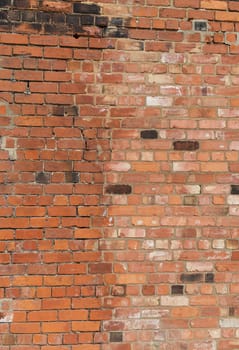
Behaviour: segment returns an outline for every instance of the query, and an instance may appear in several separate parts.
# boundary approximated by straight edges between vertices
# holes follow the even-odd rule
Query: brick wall
[[[0,0],[0,204],[0,349],[6,350],[234,350],[239,348],[239,156],[239,2],[215,0],[153,0],[88,2],[48,0]]]

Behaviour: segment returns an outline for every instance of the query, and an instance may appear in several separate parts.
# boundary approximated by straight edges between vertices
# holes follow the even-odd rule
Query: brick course
[[[226,350],[238,348],[238,273],[239,263],[238,218],[239,212],[238,119],[239,5],[237,1],[186,0],[149,0],[132,4],[122,1],[87,2],[52,0],[0,0],[1,83],[0,88],[0,337],[1,350],[181,350]]]

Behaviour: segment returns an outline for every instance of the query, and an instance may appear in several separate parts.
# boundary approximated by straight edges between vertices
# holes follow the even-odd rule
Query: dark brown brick
[[[117,184],[115,185],[108,185],[106,188],[106,193],[111,194],[130,194],[132,191],[132,187],[129,185]]]
[[[113,29],[115,28],[108,28],[107,26],[107,29],[104,34],[104,36],[114,38],[127,38],[128,36],[128,30],[125,28],[119,28]]]
[[[235,195],[239,194],[239,185],[231,185],[231,194],[235,194]]]
[[[58,35],[62,34],[67,33],[69,28],[67,28],[69,27],[63,24],[45,24],[44,27],[44,32],[47,34],[58,34]]]
[[[61,24],[66,22],[66,18],[65,14],[61,13],[54,13],[53,16],[52,21],[53,19],[53,23],[61,23]]]
[[[122,342],[123,340],[123,333],[121,332],[110,332],[110,342]]]
[[[101,16],[103,17],[96,17],[95,21],[95,25],[101,27],[107,27],[109,22],[109,18],[105,16]]]
[[[37,183],[46,184],[50,183],[50,173],[42,172],[40,172],[36,174],[36,181]]]
[[[66,15],[66,23],[70,25],[77,26],[75,25],[80,25],[80,16],[78,15]]]
[[[66,172],[65,175],[65,181],[69,183],[78,183],[79,181],[79,173],[77,172]]]
[[[158,138],[158,134],[157,130],[142,130],[140,134],[141,138],[146,139],[156,139]]]
[[[22,21],[33,22],[35,22],[35,12],[33,11],[22,11]]]
[[[30,1],[28,0],[14,0],[13,2],[13,6],[19,8],[30,8]]]
[[[174,294],[178,295],[182,295],[184,292],[184,286],[182,285],[172,285],[171,288],[171,294],[176,295]]]
[[[9,11],[8,11],[7,15],[9,20],[12,21],[20,21],[21,17],[21,11],[17,10],[11,10]]]
[[[123,26],[123,20],[124,19],[120,18],[114,17],[116,18],[112,18],[110,22],[110,25],[114,26],[119,27]]]
[[[201,282],[205,279],[204,278],[203,274],[199,273],[194,273],[190,274],[181,274],[181,281],[184,282],[189,282],[193,283],[194,282]]]
[[[81,25],[93,25],[94,23],[94,16],[88,15],[84,15],[80,16],[80,19]]]
[[[214,274],[212,273],[206,273],[205,278],[205,282],[208,283],[213,283],[214,281]]]
[[[36,16],[36,20],[41,23],[50,23],[50,22],[52,18],[51,14],[50,13],[42,12],[37,12]]]
[[[193,151],[199,149],[199,142],[197,141],[175,141],[174,143],[173,141],[173,146],[174,150],[179,150],[179,151],[183,150],[188,151]]]
[[[73,9],[74,13],[81,13],[96,14],[100,14],[100,7],[98,5],[94,4],[88,4],[78,3],[74,3],[73,5]]]

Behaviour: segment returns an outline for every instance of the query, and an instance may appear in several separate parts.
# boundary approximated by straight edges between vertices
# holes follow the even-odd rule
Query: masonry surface
[[[239,148],[239,2],[218,0],[105,0],[101,2],[17,0],[0,0],[0,265],[0,350],[239,350]]]

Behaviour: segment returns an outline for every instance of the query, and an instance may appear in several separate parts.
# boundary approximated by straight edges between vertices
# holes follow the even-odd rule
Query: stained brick
[[[113,194],[130,194],[132,191],[132,189],[130,185],[116,184],[114,185],[108,185],[106,188],[106,193]]]
[[[121,332],[110,332],[110,342],[122,342],[123,340],[123,333]]]
[[[237,195],[238,193],[239,195],[239,185],[231,185],[231,194]]]
[[[176,150],[180,150],[193,151],[199,149],[199,142],[197,141],[174,141],[173,144],[174,149]]]
[[[141,136],[141,138],[146,139],[156,139],[158,138],[158,134],[157,130],[142,130],[140,134]]]
[[[214,274],[212,273],[207,273],[205,276],[205,281],[206,283],[210,283],[214,282]]]
[[[78,183],[79,181],[79,173],[77,172],[66,172],[65,174],[65,178],[66,182],[74,183]]]
[[[74,3],[73,6],[73,11],[76,13],[83,13],[96,14],[100,14],[100,7],[98,5],[94,4],[76,3]]]
[[[239,77],[238,59],[239,2],[220,0],[148,0],[130,4],[126,1],[110,2],[47,0],[0,0],[1,81],[0,88],[0,306],[0,344],[9,350],[24,349],[99,350],[162,349],[231,349],[238,346],[238,277],[239,261],[238,220],[239,188],[238,181]]]
[[[175,295],[179,294],[180,295],[181,293],[181,296],[184,292],[184,286],[182,285],[172,285],[171,288],[171,294],[173,295],[177,294]]]
[[[40,172],[36,174],[36,182],[39,183],[46,184],[50,183],[50,173],[42,172]]]
[[[81,16],[80,17],[80,21],[81,25],[93,25],[95,21],[95,20],[94,16],[88,15],[83,15]]]
[[[181,277],[180,278],[182,282],[194,283],[201,282],[202,282],[204,278],[203,274],[199,273],[193,273],[191,274],[181,274]]]

